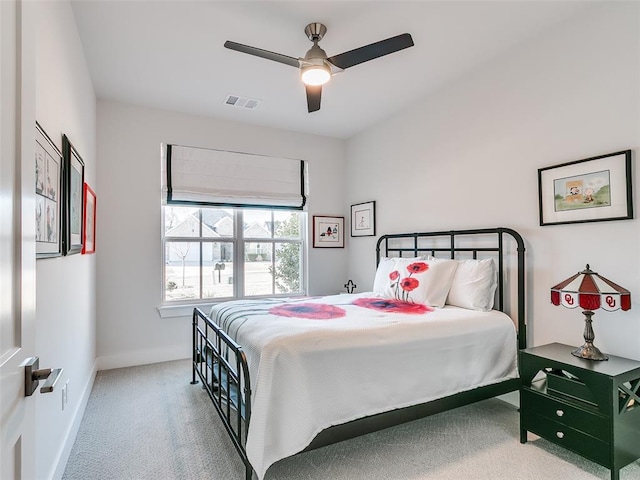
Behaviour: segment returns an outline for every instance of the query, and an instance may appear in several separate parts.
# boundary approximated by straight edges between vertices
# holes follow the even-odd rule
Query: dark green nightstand
[[[610,355],[608,361],[590,361],[570,355],[575,347],[555,343],[519,351],[519,365],[522,382],[520,394],[520,442],[526,444],[528,431],[573,451],[611,470],[611,480],[619,480],[619,470],[640,457],[640,362]]]

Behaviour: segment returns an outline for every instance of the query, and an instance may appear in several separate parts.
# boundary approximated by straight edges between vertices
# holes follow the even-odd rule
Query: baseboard
[[[68,460],[78,432],[81,422],[83,418],[90,395],[97,373],[97,361],[94,362],[90,376],[83,390],[77,407],[73,415],[73,419],[66,433],[62,448],[60,450],[55,465],[54,472],[52,476],[52,480],[58,480],[62,479],[66,466]]]
[[[168,348],[160,348],[136,351],[110,355],[99,356],[97,359],[97,366],[98,370],[104,370],[157,363],[176,360],[186,359],[191,357],[191,344]]]

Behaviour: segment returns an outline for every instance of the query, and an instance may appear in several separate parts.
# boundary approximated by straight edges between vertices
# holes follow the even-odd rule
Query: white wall
[[[222,149],[309,160],[310,191],[308,201],[309,224],[313,214],[346,215],[348,208],[344,199],[345,143],[340,140],[163,111],[100,100],[98,104],[98,173],[99,179],[97,195],[97,351],[99,368],[109,368],[189,357],[190,353],[190,317],[160,318],[156,309],[161,304],[162,292],[161,265],[160,144],[167,143]],[[346,279],[347,263],[346,250],[309,248],[309,292],[314,295],[341,291]]]
[[[634,220],[539,227],[537,177],[538,168],[632,148],[636,158],[640,142],[640,4],[635,2],[596,4],[584,13],[440,91],[392,119],[348,141],[347,203],[376,200],[378,233],[503,226],[516,229],[525,237],[527,248],[529,345],[558,341],[569,344],[581,344],[584,325],[582,312],[550,305],[549,288],[590,264],[594,270],[632,291],[632,309],[627,312],[595,312],[596,345],[610,353],[640,359],[640,302],[640,220]],[[349,251],[349,275],[360,286],[371,285],[375,269],[375,238],[352,239]],[[640,191],[640,179],[636,173],[633,185],[636,200]]]
[[[37,395],[37,478],[59,477],[70,445],[64,441],[76,425],[84,392],[94,379],[96,354],[104,366],[115,367],[189,356],[189,318],[160,318],[156,310],[161,298],[161,267],[159,173],[160,142],[168,142],[309,159],[311,179],[309,218],[314,214],[344,215],[348,227],[349,204],[377,199],[377,233],[506,225],[522,232],[528,244],[529,344],[559,341],[576,345],[581,339],[583,324],[580,313],[549,305],[549,287],[589,263],[599,272],[631,290],[634,301],[631,312],[595,313],[596,343],[607,352],[639,358],[640,326],[636,296],[640,290],[640,224],[639,220],[539,227],[537,214],[537,168],[628,148],[637,150],[640,137],[639,5],[635,3],[598,4],[584,14],[428,98],[419,105],[345,143],[338,140],[173,113],[103,101],[97,107],[97,140],[95,98],[69,2],[38,2],[36,103],[37,119],[60,148],[62,133],[66,133],[84,158],[86,181],[93,186],[98,198],[96,255],[81,255],[37,261],[37,351],[43,367],[65,367],[62,383],[69,381],[69,405],[62,412],[60,394]],[[372,285],[375,237],[351,239],[347,234],[345,250],[309,249],[310,294],[339,292],[347,278],[353,278],[361,292]],[[633,182],[636,195],[640,188],[637,174]]]
[[[95,374],[95,286],[96,264],[95,255],[77,255],[38,260],[36,268],[36,344],[41,368],[65,368],[54,393],[36,394],[37,426],[37,478],[60,477],[69,453],[70,444],[65,442],[68,437],[73,440],[83,410],[87,395]],[[85,180],[94,187],[96,182],[96,100],[70,4],[66,2],[37,2],[36,73],[36,118],[58,147],[62,147],[62,133],[67,134],[85,162]],[[68,381],[68,405],[62,410],[61,387]]]

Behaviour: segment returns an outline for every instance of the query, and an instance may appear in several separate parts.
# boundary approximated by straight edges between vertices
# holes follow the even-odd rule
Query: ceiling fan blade
[[[411,35],[407,33],[383,40],[340,54],[327,58],[327,61],[340,68],[345,69],[388,54],[410,47],[414,45]]]
[[[311,113],[320,109],[321,100],[322,86],[321,85],[317,86],[305,85],[307,100],[308,108],[308,112]]]
[[[300,67],[300,63],[298,59],[293,57],[265,50],[258,48],[245,45],[230,41],[225,41],[224,47],[237,51],[260,57],[288,65],[298,68]]]

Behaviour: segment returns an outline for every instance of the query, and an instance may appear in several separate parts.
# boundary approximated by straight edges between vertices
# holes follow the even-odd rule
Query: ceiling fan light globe
[[[302,70],[301,77],[304,84],[313,86],[317,86],[326,84],[329,80],[331,76],[329,69],[325,65],[321,66],[313,65],[314,66],[304,67]]]

